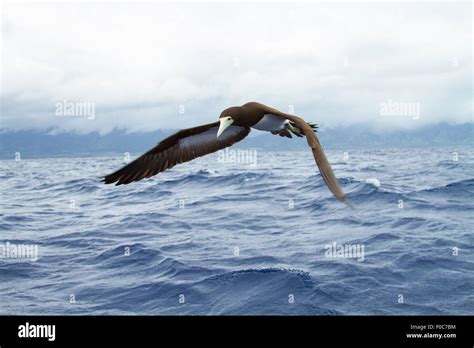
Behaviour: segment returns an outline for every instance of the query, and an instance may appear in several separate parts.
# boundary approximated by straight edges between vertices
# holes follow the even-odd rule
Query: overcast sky
[[[137,131],[189,127],[217,120],[222,109],[250,101],[258,101],[288,112],[291,104],[295,114],[326,127],[333,127],[341,124],[368,123],[380,128],[411,127],[443,121],[472,122],[472,2],[457,3],[439,2],[435,3],[337,4],[246,3],[234,4],[160,4],[148,3],[20,4],[10,3],[3,6],[2,21],[2,129],[24,129],[28,128],[107,132],[115,128]],[[57,117],[57,104],[65,101],[94,103],[95,117]],[[380,111],[389,103],[391,107],[406,103],[420,110],[418,116],[393,112],[387,115]]]

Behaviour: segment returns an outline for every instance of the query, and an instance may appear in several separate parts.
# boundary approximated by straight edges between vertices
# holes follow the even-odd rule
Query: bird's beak
[[[217,134],[217,138],[233,123],[233,119],[229,119],[226,117],[220,119],[220,125]]]

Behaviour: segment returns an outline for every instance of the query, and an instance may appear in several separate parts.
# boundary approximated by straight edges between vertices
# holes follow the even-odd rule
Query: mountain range
[[[124,130],[115,130],[103,136],[97,132],[82,134],[71,132],[59,132],[51,129],[46,131],[28,130],[13,131],[7,130],[0,131],[0,159],[14,159],[15,153],[20,152],[22,158],[30,158],[64,156],[99,155],[111,153],[141,153],[149,149],[162,139],[177,130],[162,130],[140,133],[129,133]],[[439,123],[439,124],[423,126],[412,130],[376,130],[367,125],[361,124],[336,128],[323,128],[318,131],[318,136],[325,149],[378,148],[431,147],[446,146],[474,146],[474,123],[455,124]],[[287,151],[308,149],[305,139],[296,138],[290,139],[280,137],[256,131],[237,145],[241,148],[255,148],[271,151]]]

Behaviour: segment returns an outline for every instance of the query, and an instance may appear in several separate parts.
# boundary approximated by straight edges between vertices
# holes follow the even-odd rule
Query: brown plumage
[[[105,176],[104,181],[107,184],[116,182],[116,185],[128,184],[134,181],[138,181],[155,175],[180,163],[187,162],[197,158],[230,146],[246,137],[250,131],[250,127],[243,127],[231,126],[230,132],[224,135],[221,139],[216,139],[215,135],[219,126],[219,122],[214,122],[209,124],[182,130],[165,139],[153,148],[132,162],[112,174]],[[205,141],[196,144],[188,140],[199,136]]]
[[[192,128],[181,130],[165,139],[153,148],[132,162],[112,174],[105,176],[104,181],[107,185],[114,182],[118,185],[126,184],[153,176],[176,165],[214,152],[232,145],[246,137],[249,133],[251,128],[268,131],[274,134],[290,138],[292,133],[297,136],[306,136],[307,140],[323,179],[330,190],[340,201],[350,205],[337,180],[327,159],[320,143],[315,133],[316,126],[305,121],[301,118],[294,115],[284,113],[260,103],[251,102],[238,107],[232,107],[223,111],[219,118],[219,122],[212,123]]]

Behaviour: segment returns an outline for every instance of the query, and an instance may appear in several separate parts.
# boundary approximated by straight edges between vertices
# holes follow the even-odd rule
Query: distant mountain
[[[14,157],[16,152],[21,152],[21,158],[57,156],[70,156],[113,153],[136,153],[141,152],[151,147],[155,144],[162,138],[173,132],[158,131],[145,133],[128,133],[116,130],[105,135],[101,135],[96,132],[87,134],[67,133],[52,134],[51,132],[26,131],[6,132],[0,132],[0,158],[10,158]]]
[[[0,159],[14,158],[16,152],[20,152],[23,158],[62,156],[95,155],[111,153],[141,153],[152,147],[160,140],[175,132],[171,130],[142,133],[128,133],[119,129],[105,135],[94,133],[87,134],[42,132],[25,130],[26,131],[0,131]],[[324,147],[329,149],[368,148],[432,147],[453,145],[466,146],[474,146],[474,125],[470,123],[455,125],[441,123],[439,124],[426,126],[411,130],[375,131],[366,125],[356,125],[339,128],[320,129],[318,135]],[[307,145],[305,139],[288,139],[258,132],[254,136],[250,136],[239,144],[239,148],[259,148],[270,151],[277,150],[297,150],[306,149]]]

